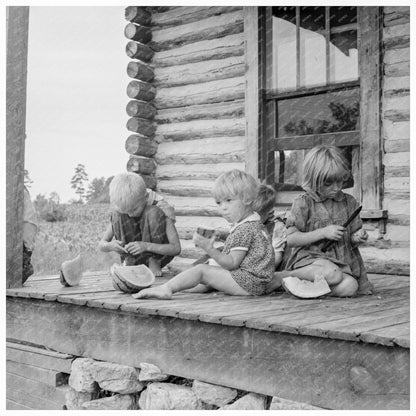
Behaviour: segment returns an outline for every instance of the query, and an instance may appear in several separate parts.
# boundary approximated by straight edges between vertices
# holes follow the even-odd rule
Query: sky
[[[129,99],[125,91],[130,79],[125,71],[129,60],[124,50],[128,40],[124,35],[124,29],[128,22],[124,18],[125,6],[117,7],[102,6],[76,7],[30,7],[29,22],[25,165],[33,182],[30,189],[32,198],[39,194],[49,195],[53,191],[58,192],[62,203],[77,197],[70,184],[75,168],[79,163],[84,164],[90,181],[94,178],[111,176],[126,170],[128,155],[124,147],[125,140],[130,134],[126,127],[128,116],[125,109]]]

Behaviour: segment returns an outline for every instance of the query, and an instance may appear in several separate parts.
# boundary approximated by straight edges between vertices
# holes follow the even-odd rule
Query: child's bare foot
[[[149,260],[149,268],[153,273],[156,276],[154,277],[158,277],[162,276],[162,273],[160,265],[160,260],[158,260],[152,257],[150,257]]]
[[[160,285],[160,286],[153,287],[141,290],[141,291],[137,293],[132,295],[134,298],[139,299],[149,298],[166,299],[171,299],[172,297],[172,292],[170,288],[168,286],[164,285]]]

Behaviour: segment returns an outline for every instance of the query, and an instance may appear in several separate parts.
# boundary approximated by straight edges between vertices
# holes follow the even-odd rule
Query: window
[[[353,175],[349,182],[344,185],[347,191],[363,202],[365,210],[380,210],[380,184],[381,158],[379,110],[380,96],[380,62],[379,53],[380,27],[378,7],[302,7],[284,6],[259,8],[260,74],[261,101],[260,105],[261,117],[259,137],[259,175],[278,190],[280,204],[290,204],[301,189],[303,160],[307,150],[318,144],[333,144],[342,149],[350,165]],[[368,158],[365,167],[362,162]]]

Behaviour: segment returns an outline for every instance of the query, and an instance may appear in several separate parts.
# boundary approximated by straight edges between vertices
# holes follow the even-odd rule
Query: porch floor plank
[[[218,292],[200,293],[180,292],[175,294],[171,300],[137,299],[117,291],[112,287],[112,279],[108,272],[88,272],[83,275],[80,285],[72,287],[63,287],[59,281],[59,276],[41,276],[31,277],[23,288],[7,289],[7,296],[38,299],[50,302],[68,303],[76,305],[113,310],[119,310],[136,314],[165,316],[186,320],[217,324],[225,326],[244,327],[262,330],[335,339],[409,347],[409,276],[375,275],[368,276],[375,286],[374,295],[354,298],[335,298],[326,296],[319,299],[298,299],[284,292],[275,292],[267,296],[257,297],[246,296],[234,297]],[[167,281],[167,276],[155,280],[157,285]]]

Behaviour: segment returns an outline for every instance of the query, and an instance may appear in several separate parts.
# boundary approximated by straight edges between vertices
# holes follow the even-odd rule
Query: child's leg
[[[331,296],[343,297],[347,297],[354,296],[357,292],[358,288],[358,284],[357,280],[352,277],[351,275],[344,273],[343,274],[343,278],[341,282],[337,285],[332,287],[331,290]]]
[[[334,286],[340,283],[343,279],[343,274],[339,267],[330,261],[325,259],[318,259],[313,263],[298,269],[290,270],[285,270],[280,272],[276,272],[275,275],[279,276],[281,279],[285,277],[292,276],[298,277],[298,278],[310,281],[314,281],[316,277],[324,277],[327,282],[329,286]]]
[[[155,206],[149,206],[143,211],[140,221],[141,237],[141,241],[146,242],[151,242],[157,244],[168,244],[168,238],[166,232],[166,217],[162,210]],[[173,258],[173,256],[165,256],[152,253],[144,253],[142,257],[148,264],[149,267],[156,276],[162,276],[161,268],[170,262]]]
[[[201,283],[194,287],[190,289],[186,289],[186,292],[189,293],[208,293],[213,291],[216,290],[207,285]]]
[[[192,288],[202,283],[227,294],[244,296],[245,295],[250,295],[234,281],[230,272],[219,267],[202,264],[182,272],[161,286],[158,286],[143,290],[132,296],[136,298],[147,298],[152,297],[163,299],[170,299],[173,293]]]

